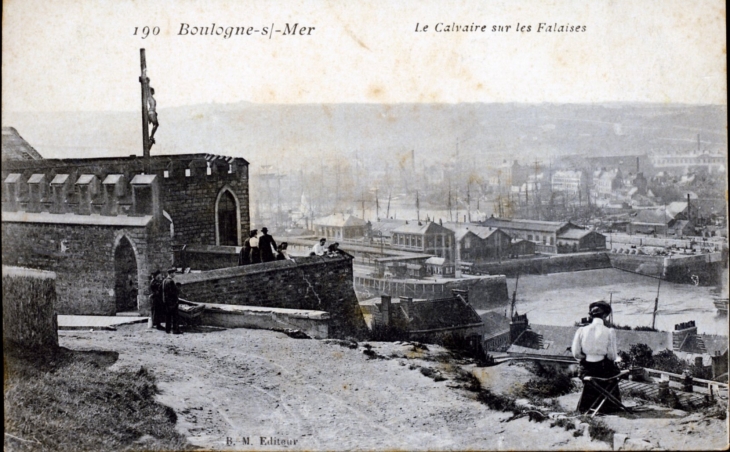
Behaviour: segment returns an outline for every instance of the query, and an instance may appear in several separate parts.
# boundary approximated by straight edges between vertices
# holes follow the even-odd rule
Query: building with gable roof
[[[367,234],[367,224],[364,220],[349,214],[338,213],[313,220],[313,228],[317,236],[335,240],[346,240],[363,239]]]
[[[12,127],[2,127],[2,161],[23,160],[41,160],[43,157],[24,139],[20,135],[16,129]]]
[[[454,232],[436,223],[430,222],[408,222],[392,230],[391,245],[392,248],[416,252],[423,254],[429,254],[449,260],[453,260],[455,256],[455,239]]]
[[[447,229],[454,231],[456,243],[456,253],[455,260],[462,262],[477,262],[497,260],[508,257],[512,238],[506,233],[498,228],[492,228],[480,226],[472,224],[454,223],[443,223]]]

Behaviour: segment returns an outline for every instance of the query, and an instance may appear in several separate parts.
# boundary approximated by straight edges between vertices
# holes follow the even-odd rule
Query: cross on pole
[[[149,162],[151,144],[150,142],[148,125],[149,118],[148,105],[149,83],[149,79],[146,74],[146,61],[145,48],[140,49],[141,69],[141,75],[139,78],[141,85],[142,119],[143,147],[143,157]]]
[[[147,76],[146,71],[146,62],[145,49],[140,49],[141,71],[141,75],[139,79],[141,86],[142,114],[143,148],[143,155],[145,160],[146,172],[150,172],[150,149],[155,143],[154,136],[159,125],[157,117],[156,106],[156,102],[154,98],[154,89],[149,85],[150,80]],[[148,129],[150,122],[153,126],[151,133]]]

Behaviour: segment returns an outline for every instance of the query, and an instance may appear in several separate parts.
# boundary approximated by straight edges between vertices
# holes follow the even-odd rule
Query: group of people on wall
[[[277,260],[293,260],[288,252],[288,242],[283,242],[278,245],[272,236],[268,234],[268,228],[262,227],[260,235],[258,230],[254,229],[250,231],[249,236],[244,242],[239,254],[238,265],[246,265],[270,262]]]

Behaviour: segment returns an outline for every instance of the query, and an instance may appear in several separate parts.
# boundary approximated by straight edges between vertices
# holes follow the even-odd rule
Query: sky
[[[324,1],[120,0],[11,0],[3,2],[2,111],[13,111],[131,111],[139,109],[140,48],[146,48],[148,72],[159,105],[167,107],[213,103],[248,102],[270,104],[309,103],[553,102],[557,103],[638,102],[701,104],[726,104],[726,71],[725,2],[717,0],[692,1],[678,0],[584,0],[400,1]],[[183,36],[179,34],[183,22],[192,27],[245,27],[283,29],[286,24],[315,28],[308,36]],[[487,32],[435,32],[436,24],[484,25]],[[539,24],[587,27],[585,32],[536,32]],[[143,26],[159,27],[159,34],[142,39]],[[511,25],[509,32],[491,32],[494,25]],[[531,26],[531,32],[515,32],[516,24]],[[427,32],[415,32],[417,24],[430,26]]]

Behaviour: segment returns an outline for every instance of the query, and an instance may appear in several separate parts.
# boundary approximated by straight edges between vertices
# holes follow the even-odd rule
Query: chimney
[[[680,351],[683,345],[687,342],[689,337],[697,334],[697,328],[694,320],[693,321],[685,322],[679,324],[675,324],[674,332],[672,332],[673,349],[675,351]]]
[[[407,297],[401,296],[399,297],[400,301],[400,305],[403,310],[406,314],[406,315],[410,317],[411,304],[413,303],[413,298],[411,297]]]
[[[636,160],[636,170],[637,174],[639,173],[640,169],[640,159],[637,155]]]
[[[391,322],[391,296],[387,295],[381,295],[381,306],[380,311],[381,309],[382,324],[388,326]]]
[[[451,291],[454,298],[456,298],[461,297],[468,305],[469,303],[469,292],[468,290],[458,289],[452,289]]]
[[[688,220],[691,220],[691,216],[690,201],[690,195],[688,192],[687,197],[687,216]]]
[[[521,334],[528,329],[528,320],[526,314],[518,315],[520,314],[515,313],[511,320],[510,325],[510,343],[514,343]]]

